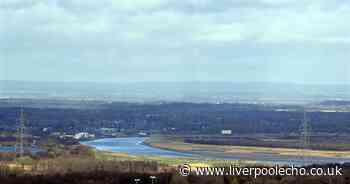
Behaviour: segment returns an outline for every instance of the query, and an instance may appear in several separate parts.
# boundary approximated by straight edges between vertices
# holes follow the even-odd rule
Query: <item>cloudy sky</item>
[[[350,83],[350,1],[345,0],[166,0],[14,0],[0,0],[0,80],[63,81],[90,81],[113,82],[146,81],[256,81],[312,83]]]

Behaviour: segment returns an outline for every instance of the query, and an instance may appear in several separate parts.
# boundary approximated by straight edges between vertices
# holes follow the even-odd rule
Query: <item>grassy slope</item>
[[[214,153],[222,153],[228,155],[238,153],[265,153],[278,154],[283,155],[296,156],[300,155],[301,151],[300,149],[284,148],[255,147],[241,146],[229,146],[217,145],[195,144],[185,143],[180,139],[173,139],[169,137],[152,137],[146,141],[146,144],[155,147],[163,149],[186,152],[198,151],[202,151]],[[304,155],[308,156],[331,157],[343,157],[350,158],[350,151],[337,151],[305,150]]]

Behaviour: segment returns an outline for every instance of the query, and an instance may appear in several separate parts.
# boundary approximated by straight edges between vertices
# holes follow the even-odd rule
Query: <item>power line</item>
[[[27,122],[23,108],[24,107],[21,107],[19,121],[18,132],[17,139],[16,152],[19,157],[23,157],[24,155],[24,141],[25,127],[25,123]]]
[[[310,138],[311,126],[307,117],[306,111],[304,111],[303,116],[303,120],[300,129],[300,151],[301,161],[305,164],[307,156],[307,150],[310,149]]]

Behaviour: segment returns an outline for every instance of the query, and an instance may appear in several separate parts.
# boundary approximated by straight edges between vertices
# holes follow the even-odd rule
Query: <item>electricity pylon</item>
[[[23,157],[24,153],[24,139],[25,125],[27,121],[24,113],[23,108],[21,108],[20,113],[19,121],[18,132],[17,139],[16,152],[19,157]]]
[[[301,159],[305,165],[306,157],[307,157],[306,153],[309,148],[310,150],[310,138],[311,126],[308,119],[307,120],[306,111],[304,111],[303,116],[303,121],[300,128],[300,153]]]

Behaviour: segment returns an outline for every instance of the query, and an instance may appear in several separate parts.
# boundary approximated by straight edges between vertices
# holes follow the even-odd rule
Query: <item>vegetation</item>
[[[288,135],[293,133],[297,135],[300,131],[300,125],[303,119],[302,109],[309,108],[308,118],[312,127],[312,133],[334,134],[331,136],[347,135],[350,129],[350,112],[331,112],[314,110],[309,107],[272,105],[268,106],[264,105],[238,104],[206,104],[184,103],[135,104],[131,103],[113,103],[111,104],[101,104],[97,107],[93,108],[72,109],[68,108],[40,108],[36,107],[26,108],[25,111],[28,115],[30,131],[31,134],[41,136],[48,135],[53,132],[64,132],[68,134],[81,131],[85,131],[97,133],[97,128],[114,128],[118,131],[129,132],[137,132],[142,131],[163,133],[170,134],[204,134],[211,135],[220,133],[222,129],[231,129],[233,134],[284,134]],[[14,107],[10,106],[0,106],[0,129],[3,131],[15,131],[13,125],[18,117],[19,107]],[[49,128],[44,133],[43,128]]]
[[[124,135],[135,135],[141,132],[153,135],[169,135],[160,137],[154,136],[145,143],[160,148],[187,152],[200,151],[211,153],[222,153],[226,154],[262,152],[289,155],[298,155],[300,150],[296,149],[300,128],[300,124],[303,118],[302,107],[298,106],[231,104],[162,103],[148,104],[126,103],[117,103],[106,104],[100,103],[96,105],[92,105],[87,108],[43,108],[39,105],[25,109],[29,120],[26,131],[30,143],[34,142],[46,151],[37,155],[18,158],[13,153],[0,153],[0,183],[40,184],[49,183],[89,183],[118,184],[133,183],[135,178],[140,178],[143,183],[151,183],[150,176],[155,175],[159,184],[200,184],[204,183],[211,184],[284,183],[329,183],[348,184],[350,176],[349,166],[342,165],[346,170],[343,177],[261,177],[257,178],[225,176],[219,177],[200,177],[192,175],[188,177],[182,177],[178,175],[177,166],[186,163],[194,167],[208,166],[245,165],[256,164],[252,162],[229,162],[221,160],[205,160],[189,158],[176,158],[149,156],[135,156],[119,153],[100,152],[78,144],[78,140],[68,139],[61,139],[59,135],[72,135],[78,132],[87,132],[94,133],[98,137],[107,136],[99,130],[103,128],[110,129],[119,136]],[[346,108],[343,112],[336,112],[314,111],[307,114],[313,128],[311,134],[311,149],[308,154],[314,156],[350,157],[349,143],[350,139],[350,113]],[[13,145],[16,136],[16,126],[13,126],[18,117],[19,107],[3,104],[0,108],[0,127],[1,133],[0,140],[7,145]],[[227,136],[219,135],[222,129],[228,129],[232,130],[233,135]],[[277,109],[288,109],[281,112]]]
[[[156,178],[154,183],[161,184],[238,184],[261,183],[306,184],[317,184],[321,183],[334,184],[345,184],[349,183],[350,173],[350,167],[346,165],[338,165],[344,169],[343,176],[302,176],[267,176],[255,178],[252,176],[199,176],[191,175],[187,177],[180,176],[176,168],[162,166],[154,162],[128,161],[104,161],[86,157],[84,158],[67,158],[69,159],[58,158],[54,160],[41,161],[32,165],[26,169],[20,169],[12,167],[0,162],[0,183],[5,184],[50,184],[54,183],[65,184],[83,184],[87,183],[96,184],[119,184],[134,183],[135,179],[140,179],[140,184],[148,184],[152,183],[151,176]],[[334,167],[334,165],[323,166],[326,167]]]
[[[259,147],[249,146],[229,146],[225,145],[203,144],[198,144],[186,143],[183,139],[170,137],[171,136],[163,136],[159,137],[153,137],[147,140],[146,143],[154,147],[171,150],[185,152],[198,152],[198,151],[210,153],[215,153],[228,154],[226,155],[237,153],[268,153],[285,155],[296,156],[300,155],[300,149],[282,148]],[[308,156],[332,157],[350,157],[350,151],[332,151],[312,150],[308,150],[305,154]]]
[[[211,135],[197,135],[193,136],[189,135],[184,137],[183,141],[187,143],[201,144],[220,145],[242,146],[259,147],[282,148],[293,148],[300,149],[300,136],[294,136],[272,135],[265,134],[261,135],[257,135],[250,134],[246,135],[233,136]],[[313,150],[336,151],[350,151],[350,137],[346,136],[334,136],[328,135],[316,136],[314,135],[309,137],[309,141],[308,148]]]
[[[237,184],[260,183],[307,184],[325,183],[334,184],[348,184],[350,176],[350,165],[338,165],[344,169],[343,176],[324,176],[318,177],[310,176],[306,177],[288,176],[270,176],[254,178],[251,176],[211,176],[203,177],[192,175],[185,177],[179,175],[177,166],[184,163],[190,163],[193,167],[237,165],[237,163],[229,163],[221,161],[209,161],[207,162],[196,159],[190,160],[183,158],[139,157],[116,153],[101,152],[78,146],[70,155],[60,156],[54,158],[38,159],[27,157],[17,159],[16,162],[0,162],[0,184],[50,184],[54,183],[65,184],[118,184],[135,183],[134,179],[140,179],[140,184],[147,184],[152,183],[150,176],[155,176],[155,183],[160,184]],[[335,165],[326,165],[322,167],[335,167]]]

